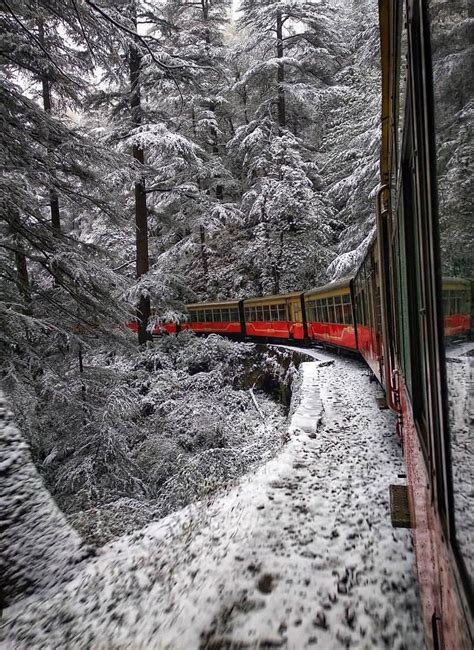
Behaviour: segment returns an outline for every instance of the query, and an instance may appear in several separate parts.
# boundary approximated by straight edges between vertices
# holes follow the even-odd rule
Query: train
[[[384,385],[382,373],[383,359],[379,285],[370,281],[371,273],[375,279],[375,261],[377,254],[377,238],[374,238],[362,265],[354,276],[337,280],[311,290],[237,300],[193,303],[186,305],[187,316],[181,321],[155,323],[151,329],[151,335],[176,334],[182,331],[192,331],[196,334],[219,334],[242,341],[289,343],[308,345],[316,344],[336,350],[358,353],[363,357],[380,383]],[[471,282],[460,278],[445,278],[443,282],[443,299],[446,306],[445,335],[460,340],[471,340]],[[130,329],[137,331],[137,325],[131,322]]]
[[[452,162],[462,144],[462,129],[456,129],[457,121],[464,120],[471,97],[460,54],[472,48],[468,28],[470,16],[467,0],[379,0],[381,79],[381,108],[380,183],[375,200],[376,233],[362,262],[354,275],[314,289],[284,294],[187,305],[189,318],[180,324],[165,323],[156,327],[154,334],[191,330],[199,334],[215,333],[245,340],[320,344],[361,356],[386,392],[386,405],[396,414],[397,430],[402,444],[406,469],[404,483],[389,491],[393,524],[411,527],[419,581],[426,646],[431,650],[471,650],[474,646],[473,606],[474,550],[474,458],[472,438],[472,356],[471,332],[473,303],[472,250],[466,252],[466,242],[472,241],[472,216],[462,221],[457,214],[469,214],[463,169]],[[459,196],[456,214],[451,207],[453,192]]]

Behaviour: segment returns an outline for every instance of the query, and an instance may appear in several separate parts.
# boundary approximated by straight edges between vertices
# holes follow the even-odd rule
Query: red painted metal
[[[154,335],[155,333],[155,329],[160,333],[161,333],[163,329],[166,333],[171,334],[176,334],[178,330],[176,323],[164,323],[161,327],[159,326],[154,328],[152,332]]]
[[[247,336],[250,336],[267,338],[303,340],[304,338],[303,323],[294,323],[291,321],[251,321],[246,323],[246,332]]]
[[[348,349],[357,350],[357,345],[356,341],[355,328],[351,325],[327,323],[315,322],[308,322],[308,331],[309,337],[313,340]]]
[[[463,314],[454,314],[456,315],[445,316],[444,321],[444,336],[447,337],[457,336],[469,333],[471,328],[471,319],[469,315]]]
[[[400,393],[403,423],[403,447],[407,472],[414,549],[416,556],[420,595],[427,643],[427,647],[433,647],[432,628],[432,618],[434,610],[441,616],[442,624],[439,630],[441,649],[446,650],[471,650],[452,569],[453,563],[450,558],[438,515],[435,509],[422,449],[413,419],[409,398],[402,378],[400,378]]]
[[[186,323],[186,327],[183,325],[182,329],[190,329],[197,333],[214,333],[226,335],[238,335],[242,334],[242,330],[240,322],[196,322]]]
[[[158,336],[164,334],[164,333],[169,334],[173,334],[177,333],[178,329],[177,325],[174,323],[165,323],[160,325],[156,324],[151,330],[151,334],[154,336]],[[138,330],[138,324],[135,320],[131,322],[127,323],[127,327],[133,332],[136,333]]]
[[[357,329],[358,347],[359,351],[381,384],[383,382],[383,378],[381,366],[382,348],[379,337],[373,328],[363,325],[357,325]]]

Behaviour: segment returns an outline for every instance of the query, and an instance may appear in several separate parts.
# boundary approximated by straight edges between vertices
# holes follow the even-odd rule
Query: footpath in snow
[[[239,486],[211,502],[191,506],[104,548],[99,557],[89,562],[70,583],[22,602],[5,612],[2,634],[8,648],[55,648],[211,650],[254,648],[318,649],[327,650],[343,648],[417,650],[423,647],[410,531],[391,528],[388,501],[388,487],[403,470],[401,452],[395,439],[393,418],[389,412],[376,409],[376,384],[370,384],[362,364],[316,351],[314,361],[302,364],[301,400],[292,417],[289,440],[281,453],[258,471],[245,477]]]

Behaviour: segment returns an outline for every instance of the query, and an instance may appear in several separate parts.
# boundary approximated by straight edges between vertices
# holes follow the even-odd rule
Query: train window
[[[328,321],[326,322],[333,323],[335,322],[334,305],[333,298],[332,297],[327,299],[327,307]]]
[[[335,323],[339,324],[343,324],[344,322],[341,296],[335,296],[334,299],[335,321]]]
[[[279,313],[278,319],[281,321],[287,321],[287,317],[286,306],[284,305],[279,305],[278,308],[278,315]]]
[[[347,326],[348,325],[352,324],[352,320],[351,299],[350,294],[346,294],[342,296],[343,308],[343,312],[344,322]]]
[[[322,322],[322,323],[326,322],[326,303],[325,299],[320,299],[317,301],[318,307],[318,322]]]
[[[328,299],[324,299],[323,304],[323,308],[324,322],[328,323],[331,322],[330,308],[329,301]]]
[[[327,302],[328,308],[328,322],[332,323],[336,322],[335,318],[334,299],[331,297],[332,298],[328,298]]]
[[[270,309],[270,320],[274,322],[274,321],[278,321],[278,307],[274,305],[272,305]]]
[[[359,292],[357,298],[358,319],[358,323],[362,324],[360,325],[365,325],[364,300],[364,293],[363,289],[359,285]]]
[[[263,314],[263,320],[268,322],[269,320],[270,322],[270,308],[269,306],[265,306],[262,308]]]
[[[451,307],[452,315],[456,315],[458,312],[458,296],[456,291],[453,291],[451,297]]]
[[[474,579],[474,493],[473,488],[473,435],[470,412],[472,396],[472,358],[474,354],[474,344],[472,340],[472,315],[471,298],[473,289],[474,259],[472,222],[473,202],[469,171],[469,161],[472,155],[472,126],[470,108],[472,101],[472,88],[469,71],[472,67],[472,35],[468,27],[472,21],[472,2],[465,0],[446,2],[430,0],[429,5],[433,69],[435,142],[437,151],[436,162],[442,285],[452,285],[444,287],[442,304],[444,309],[441,319],[443,337],[445,382],[444,416],[447,423],[451,469],[449,519],[453,547],[466,583],[472,586]]]
[[[228,321],[232,322],[236,322],[240,320],[239,315],[239,310],[235,307],[225,311],[228,313],[227,317]]]
[[[323,298],[320,303],[321,305],[321,322],[325,323],[329,322],[328,317],[327,303],[327,299]]]
[[[397,267],[396,271],[397,275],[397,316],[396,320],[397,326],[397,351],[398,361],[403,371],[403,375],[409,392],[412,393],[412,382],[410,356],[410,344],[408,314],[408,304],[406,270],[406,257],[405,250],[402,244],[404,241],[404,226],[402,212],[403,206],[400,206],[400,216],[395,241],[396,251],[394,257]]]
[[[301,307],[299,303],[294,302],[293,305],[293,318],[295,322],[301,322],[302,320],[301,311]]]
[[[316,301],[316,308],[315,310],[316,322],[324,322],[325,314],[324,316],[324,311],[321,298],[320,299]]]
[[[196,312],[192,311],[190,311],[190,321],[192,322],[196,322]]]
[[[196,312],[197,316],[197,321],[195,322],[204,322],[204,312],[201,310],[199,310]]]

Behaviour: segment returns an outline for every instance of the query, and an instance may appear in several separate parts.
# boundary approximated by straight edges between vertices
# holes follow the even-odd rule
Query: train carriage
[[[472,284],[469,280],[459,278],[443,277],[442,284],[443,314],[444,312],[444,335],[445,339],[457,337],[470,337],[471,329],[471,314],[472,306],[471,302]]]
[[[246,326],[246,335],[252,337],[302,341],[307,338],[307,331],[304,307],[304,295],[301,291],[292,293],[248,299],[244,301],[244,314]]]
[[[351,284],[350,279],[343,279],[309,291],[304,294],[304,299],[307,322],[308,337],[317,342],[356,351],[357,347],[357,334],[354,317]]]
[[[233,337],[242,337],[245,333],[245,325],[243,314],[242,301],[231,301],[207,303],[195,303],[187,305],[189,320],[181,325],[181,330],[191,330],[199,334],[208,333],[215,333],[222,334]]]
[[[358,350],[381,384],[385,385],[386,381],[383,370],[383,353],[381,319],[380,288],[378,240],[374,238],[367,253],[353,280],[353,288],[356,328],[357,326],[357,342]]]

